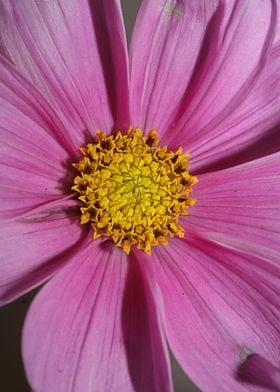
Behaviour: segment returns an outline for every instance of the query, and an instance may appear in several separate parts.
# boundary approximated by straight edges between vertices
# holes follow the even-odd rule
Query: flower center
[[[185,232],[178,222],[180,215],[188,215],[188,207],[195,204],[195,200],[189,197],[192,187],[197,181],[196,177],[190,175],[188,171],[189,165],[188,160],[189,154],[183,154],[181,147],[175,152],[170,151],[165,147],[158,147],[158,139],[156,130],[151,130],[147,136],[143,136],[143,130],[130,128],[126,134],[119,133],[115,136],[109,136],[101,131],[97,131],[98,141],[81,149],[84,159],[72,165],[81,173],[75,177],[73,189],[79,194],[79,200],[84,204],[81,208],[81,224],[91,223],[94,239],[102,236],[111,237],[117,246],[121,247],[128,255],[133,245],[151,255],[151,247],[160,243],[167,244],[167,237],[177,235],[182,238]]]

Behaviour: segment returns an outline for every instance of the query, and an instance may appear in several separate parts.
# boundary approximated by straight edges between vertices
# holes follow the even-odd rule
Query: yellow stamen
[[[115,136],[109,136],[105,133],[97,131],[98,141],[94,144],[89,144],[80,150],[84,156],[81,161],[72,165],[81,173],[74,180],[73,188],[79,195],[79,200],[84,204],[81,208],[81,224],[91,223],[94,239],[104,236],[111,237],[117,246],[121,247],[128,255],[133,245],[151,255],[151,247],[160,244],[168,244],[167,237],[177,235],[182,238],[185,232],[178,222],[180,215],[188,215],[188,207],[195,204],[195,200],[189,197],[193,185],[197,182],[197,178],[189,174],[189,154],[183,154],[181,147],[175,152],[170,151],[165,147],[158,147],[157,130],[151,130],[145,137],[142,130],[130,128],[126,134],[119,133]]]

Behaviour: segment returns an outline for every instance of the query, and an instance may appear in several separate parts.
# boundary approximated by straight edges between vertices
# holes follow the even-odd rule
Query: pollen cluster
[[[101,131],[97,131],[97,142],[80,149],[83,155],[82,161],[72,164],[80,173],[75,177],[72,189],[76,191],[81,202],[81,224],[91,223],[94,239],[104,236],[109,237],[128,254],[133,245],[151,255],[151,247],[160,243],[168,244],[167,237],[177,235],[183,238],[184,230],[178,223],[180,215],[188,215],[188,207],[195,204],[195,200],[189,197],[192,187],[198,180],[189,174],[188,154],[183,154],[180,147],[176,152],[168,151],[167,147],[158,147],[157,131],[151,130],[145,137],[142,130],[130,128],[126,134],[118,133],[114,136],[109,136]]]

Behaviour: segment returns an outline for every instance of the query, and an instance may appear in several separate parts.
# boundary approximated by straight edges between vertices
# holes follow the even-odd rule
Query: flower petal
[[[280,134],[279,130],[280,118],[279,108],[280,104],[280,45],[273,48],[268,63],[255,87],[247,96],[238,109],[231,114],[213,129],[197,134],[196,140],[188,146],[187,140],[184,147],[190,150],[192,158],[192,169],[196,171],[205,171],[212,170],[216,168],[220,169],[231,165],[251,160],[280,150]]]
[[[279,14],[277,19],[278,19],[276,30],[276,31],[274,39],[274,44],[275,46],[279,46],[280,44],[280,19]]]
[[[228,169],[205,174],[199,176],[199,182],[194,189],[194,196],[197,200],[197,204],[190,210],[190,216],[182,218],[182,222],[187,234],[190,230],[214,240],[243,251],[259,255],[278,263],[280,257],[280,208],[279,204],[280,182],[280,152],[266,157]]]
[[[94,132],[99,128],[109,131],[113,126],[115,117],[119,121],[127,121],[127,98],[128,94],[126,50],[125,36],[119,1],[95,1],[93,7],[88,0],[74,0],[30,1],[27,7],[25,2],[2,0],[0,7],[1,38],[4,51],[22,74],[34,84],[69,120],[69,126],[74,131],[82,133],[86,128]]]
[[[201,389],[208,392],[222,390],[226,392],[239,392],[248,390],[247,385],[237,381],[236,374],[244,348],[248,348],[251,352],[258,353],[275,365],[280,361],[279,340],[280,336],[279,327],[280,313],[279,315],[280,273],[279,266],[271,266],[263,260],[224,248],[197,237],[189,235],[187,241],[172,239],[168,248],[159,247],[155,248],[155,260],[151,263],[144,263],[154,279],[154,289],[162,314],[165,331],[171,348],[180,364],[186,372]],[[259,392],[264,390],[260,387]]]
[[[26,217],[20,221],[10,221],[0,225],[1,251],[0,276],[0,303],[4,304],[13,300],[40,284],[47,279],[63,266],[75,253],[83,243],[86,232],[83,233],[77,219],[65,216],[61,206],[68,206],[64,199],[63,201],[54,203],[61,212],[55,211],[53,203],[51,209],[45,206],[45,210],[33,211],[35,213]]]
[[[236,0],[221,2],[208,27],[207,33],[204,38],[204,44],[201,48],[201,55],[193,72],[192,78],[173,125],[163,142],[169,144],[173,142],[175,148],[180,143],[191,151],[206,139],[212,141],[216,135],[216,128],[235,111],[239,110],[239,106],[246,98],[252,90],[260,77],[270,56],[277,22],[277,9],[278,5],[275,0],[267,1],[257,0],[253,2]]]
[[[162,329],[161,321],[158,316],[158,310],[156,309],[152,293],[150,289],[149,280],[145,270],[142,265],[141,253],[131,254],[126,285],[122,313],[123,331],[127,356],[131,378],[134,385],[134,390],[141,391],[169,392],[173,390],[171,383],[171,374],[167,348]],[[137,351],[137,360],[134,358]],[[135,336],[137,336],[137,342],[135,342]]]
[[[77,157],[77,149],[81,141],[81,135],[71,132],[67,126],[68,122],[64,123],[65,115],[60,111],[55,110],[51,102],[47,102],[41,93],[6,60],[0,57],[0,73],[1,125],[1,132],[6,133],[4,139],[8,138],[8,133],[11,133],[10,137],[18,137],[17,144],[19,145],[25,140],[34,150],[33,139],[37,137],[35,145],[38,144],[44,154],[44,158],[50,158],[54,160],[58,163],[69,155],[73,157]]]
[[[99,246],[90,246],[80,254],[80,259],[62,271],[44,287],[35,300],[28,314],[23,333],[23,350],[25,366],[28,378],[34,390],[47,391],[122,391],[170,391],[169,371],[160,333],[153,299],[147,288],[146,279],[141,273],[136,259],[131,259],[131,263],[122,251],[106,242]]]
[[[257,354],[250,354],[246,359],[240,366],[238,370],[238,374],[239,379],[249,383],[262,386],[278,392],[280,391],[280,369],[274,366],[268,361],[264,359],[264,358]]]
[[[192,76],[192,72],[200,52],[207,26],[217,7],[217,2],[208,0],[202,1],[191,0],[185,1],[174,1],[144,0],[139,11],[133,34],[130,50],[131,60],[131,94],[130,98],[131,114],[131,123],[136,126],[140,126],[147,130],[156,127],[161,135],[169,128]]]
[[[69,194],[73,172],[70,163],[78,158],[78,149],[56,114],[39,93],[8,63],[0,60],[0,136],[1,140],[0,169],[0,216],[16,216],[38,205],[58,199],[64,194]]]

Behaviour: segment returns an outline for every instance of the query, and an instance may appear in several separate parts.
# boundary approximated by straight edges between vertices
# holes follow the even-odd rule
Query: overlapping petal
[[[98,246],[92,244],[80,254],[79,259],[62,271],[44,287],[31,306],[24,329],[23,342],[24,361],[28,377],[33,389],[43,391],[95,391],[170,391],[169,371],[158,324],[154,303],[147,284],[145,275],[142,275],[136,260],[131,260],[130,265],[123,251],[107,243]]]
[[[203,233],[214,240],[247,252],[261,255],[275,262],[279,261],[280,253],[280,208],[279,204],[280,182],[280,154],[276,153],[239,166],[224,170],[209,173],[199,176],[200,181],[195,187],[194,195],[197,199],[197,205],[192,208],[191,215],[186,218],[182,218],[186,233],[193,231],[199,234]]]
[[[194,71],[192,80],[173,126],[174,132],[169,132],[166,142],[172,144],[172,136],[175,143],[180,143],[192,151],[193,146],[199,146],[202,136],[211,140],[216,137],[216,127],[223,123],[226,127],[226,119],[235,111],[239,110],[239,107],[255,86],[265,68],[270,56],[278,20],[278,4],[276,0],[266,1],[258,0],[254,2],[234,1],[221,2],[215,16],[211,22],[211,28],[208,32],[206,47],[202,47],[202,56]]]
[[[209,392],[221,389],[226,392],[239,391],[265,391],[265,388],[254,389],[237,379],[237,372],[244,349],[259,354],[276,366],[280,359],[279,343],[279,318],[280,271],[279,266],[272,266],[263,259],[224,248],[198,237],[189,235],[186,240],[171,240],[168,248],[161,247],[155,248],[155,258],[153,263],[144,263],[154,280],[155,291],[162,314],[164,327],[172,350],[185,371],[201,389]]]
[[[268,2],[259,1],[255,2],[229,1],[225,2],[207,1],[144,1],[141,7],[133,38],[131,52],[131,114],[133,122],[148,129],[152,127],[159,129],[163,143],[175,148],[182,143],[187,143],[189,149],[196,141],[197,136],[208,132],[213,129],[240,105],[255,84],[269,56],[275,33],[277,20],[277,3],[273,0]]]
[[[76,0],[30,1],[26,2],[1,0],[0,7],[1,39],[1,46],[3,54],[13,62],[19,71],[39,89],[45,97],[49,99],[66,118],[70,132],[81,132],[87,129],[93,133],[99,128],[106,130],[111,130],[114,124],[127,121],[127,101],[128,91],[125,36],[119,1],[96,1],[92,3],[86,0]]]
[[[273,391],[280,392],[280,368],[275,366],[260,355],[256,354],[245,353],[247,356],[241,364],[238,369],[238,378],[243,381],[250,383],[254,385],[259,385],[267,388]]]
[[[250,92],[240,106],[212,130],[208,129],[198,134],[195,141],[189,145],[187,141],[181,144],[191,152],[192,160],[192,169],[196,171],[203,171],[219,169],[267,155],[280,150],[280,59],[280,45],[273,48],[267,64],[254,88]]]
[[[144,0],[139,11],[134,29],[130,50],[131,64],[131,82],[130,97],[131,123],[146,129],[157,128],[161,136],[169,128],[192,77],[193,70],[199,57],[207,27],[217,8],[218,2],[210,0],[197,2],[196,0],[186,1],[174,1]]]

